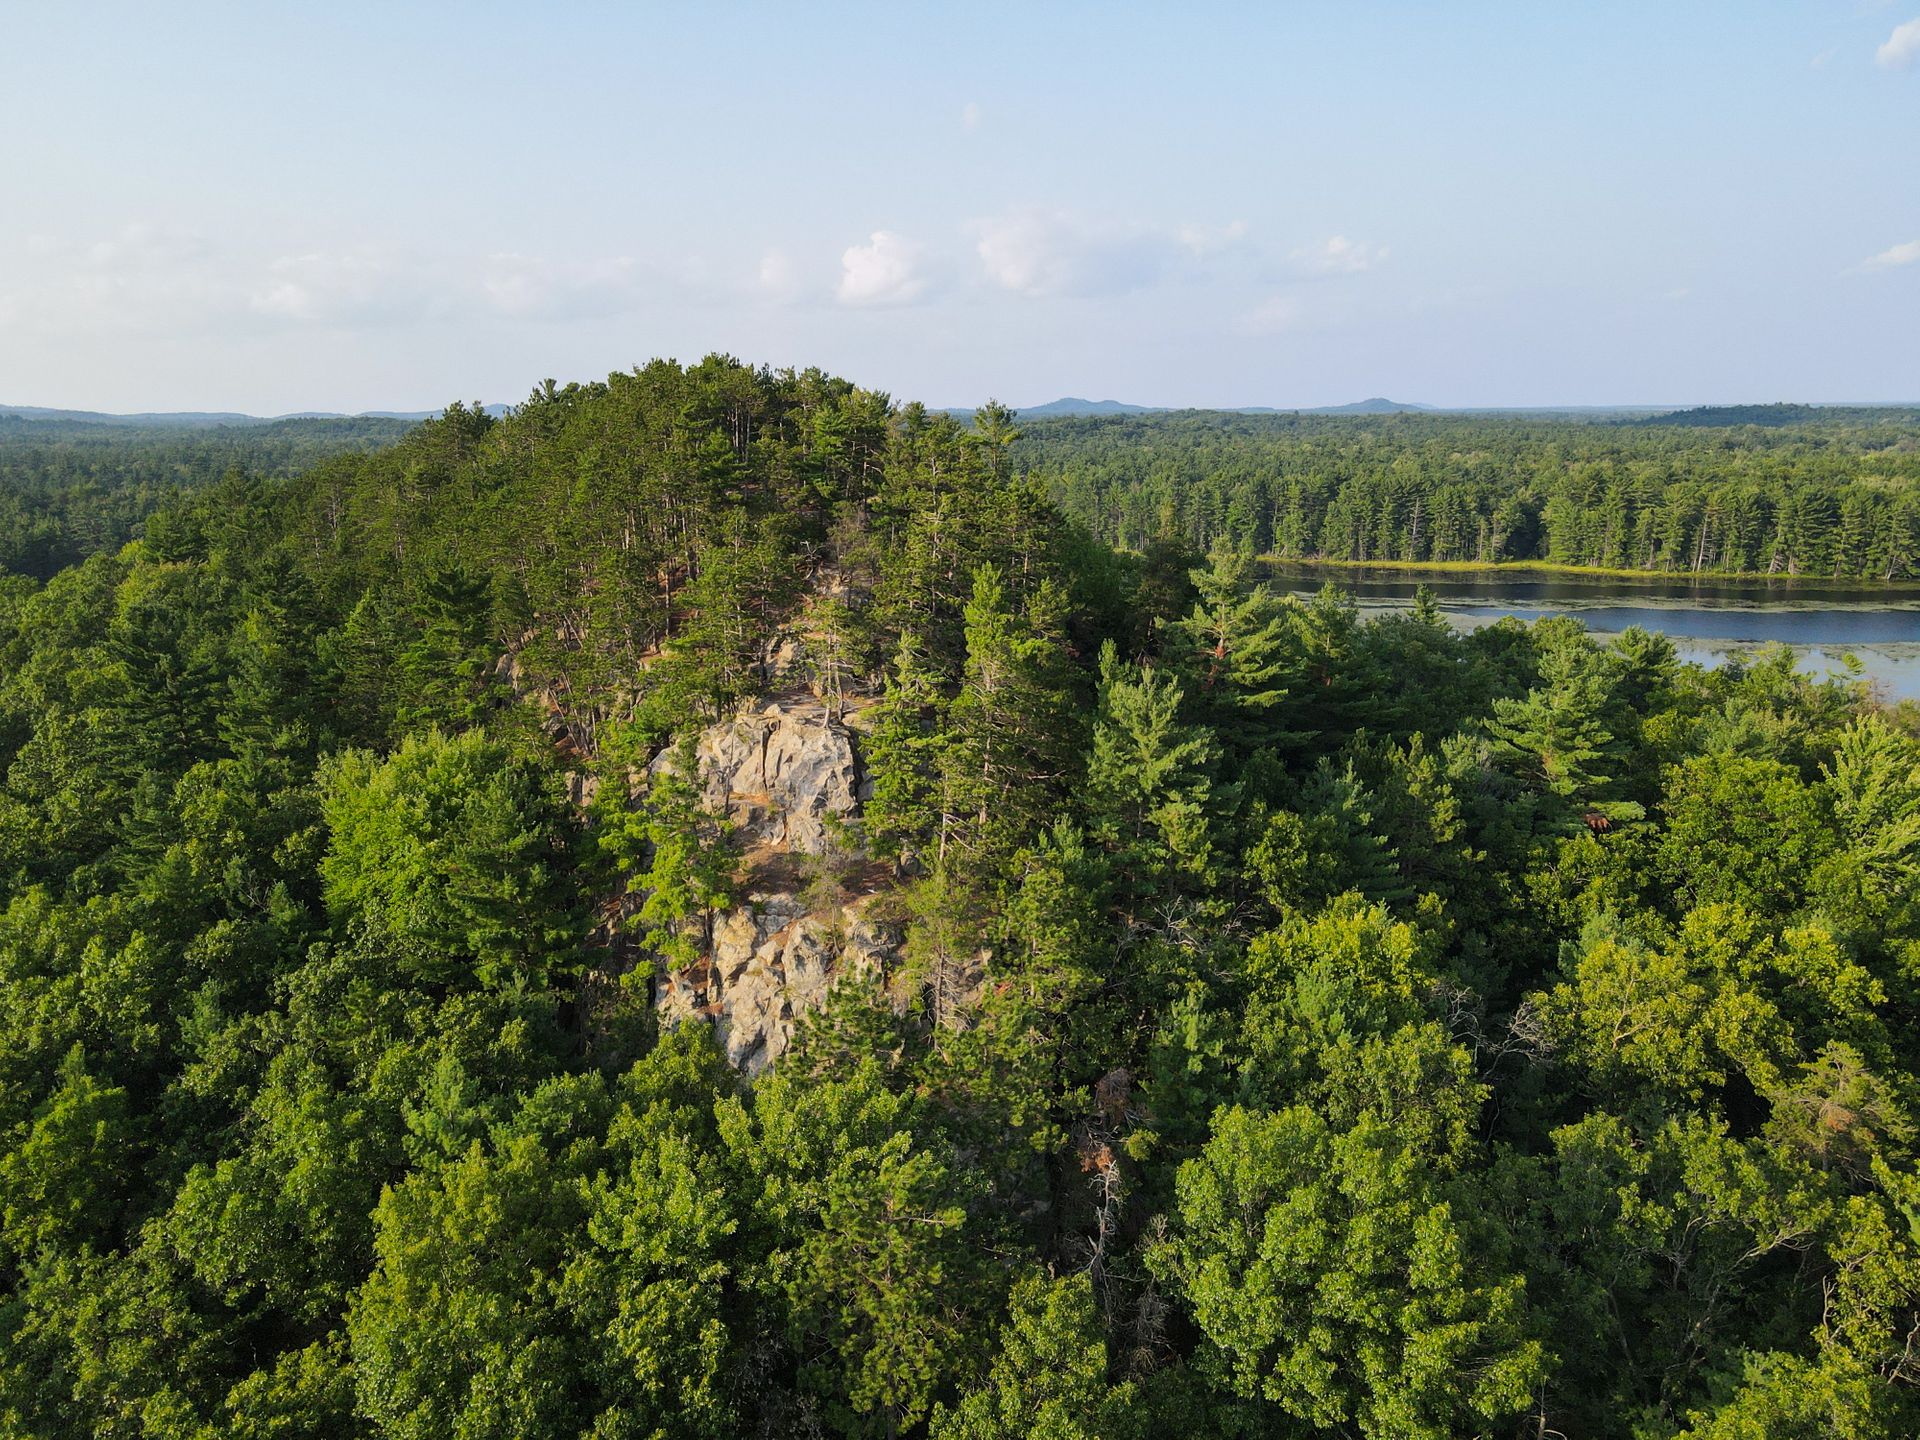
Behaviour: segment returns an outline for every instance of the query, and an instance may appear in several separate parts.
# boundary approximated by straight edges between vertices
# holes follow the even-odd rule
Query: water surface
[[[1786,578],[1770,581],[1691,580],[1671,577],[1624,578],[1469,572],[1422,574],[1388,569],[1316,567],[1277,562],[1271,568],[1278,585],[1305,595],[1330,581],[1351,593],[1364,612],[1406,610],[1423,582],[1433,591],[1446,618],[1461,629],[1473,629],[1512,616],[1527,622],[1554,615],[1572,616],[1603,636],[1635,626],[1669,635],[1683,658],[1710,666],[1751,653],[1766,643],[1784,643],[1794,650],[1802,669],[1817,676],[1845,673],[1845,657],[1851,655],[1884,700],[1920,699],[1920,592]]]

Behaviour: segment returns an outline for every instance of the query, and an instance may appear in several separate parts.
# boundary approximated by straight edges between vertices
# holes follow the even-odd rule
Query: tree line
[[[1378,417],[1246,416],[1201,412],[1041,421],[1026,429],[1017,462],[1045,482],[1052,497],[1109,543],[1137,550],[1164,533],[1204,548],[1222,542],[1288,558],[1386,562],[1487,563],[1525,561],[1673,574],[1727,573],[1883,582],[1920,580],[1920,411],[1797,410],[1783,419],[1763,411],[1683,412],[1669,424],[1425,415]]]

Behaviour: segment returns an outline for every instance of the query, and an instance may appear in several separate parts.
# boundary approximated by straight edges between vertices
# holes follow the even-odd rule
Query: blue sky
[[[0,5],[0,402],[112,409],[430,408],[459,397],[513,401],[543,377],[590,378],[664,354],[691,360],[716,348],[775,365],[816,363],[898,396],[947,405],[1085,395],[1163,404],[1312,405],[1375,395],[1452,405],[1920,399],[1920,1],[1172,5],[335,4]]]

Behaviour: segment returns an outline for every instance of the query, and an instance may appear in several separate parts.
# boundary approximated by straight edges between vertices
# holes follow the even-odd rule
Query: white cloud
[[[93,267],[124,270],[190,265],[205,259],[212,253],[212,244],[205,235],[144,221],[135,221],[124,226],[115,234],[85,247],[85,261]],[[58,246],[41,236],[43,253],[53,253]]]
[[[981,108],[977,102],[969,101],[963,106],[960,117],[962,128],[967,131],[973,131],[978,129],[983,117]]]
[[[193,327],[203,312],[233,310],[232,282],[207,236],[136,220],[107,236],[89,241],[46,233],[29,237],[24,247],[26,263],[12,279],[18,288],[6,301],[11,320],[55,334],[75,330],[138,331]]]
[[[1073,219],[1059,212],[1029,211],[982,221],[977,227],[976,253],[992,283],[1017,293],[1033,296],[1075,292],[1086,286],[1087,265],[1098,244]]]
[[[976,253],[990,282],[1002,288],[1029,297],[1116,295],[1139,289],[1238,244],[1248,232],[1244,221],[1213,228],[1189,225],[1170,230],[1127,223],[1098,222],[1062,210],[1025,209],[975,223]]]
[[[1348,275],[1362,273],[1384,262],[1390,253],[1386,247],[1351,240],[1346,236],[1336,234],[1323,241],[1294,250],[1291,257],[1298,265],[1312,273],[1323,275]]]
[[[375,246],[303,250],[275,255],[233,247],[193,233],[136,223],[98,239],[42,238],[32,240],[12,294],[0,298],[14,323],[51,334],[77,330],[114,333],[251,333],[284,328],[378,329],[419,320],[548,322],[619,313],[645,300],[650,272],[628,257],[551,259],[519,254],[427,254]]]
[[[927,288],[919,247],[895,232],[883,230],[873,232],[867,244],[851,246],[842,254],[842,272],[836,294],[841,303],[852,306],[875,307],[907,304],[920,297]]]
[[[1859,271],[1875,271],[1896,268],[1920,262],[1920,239],[1894,245],[1885,250],[1862,261],[1853,268]]]
[[[583,318],[629,310],[643,299],[643,271],[637,262],[627,257],[561,262],[517,254],[500,254],[486,258],[478,278],[479,297],[491,309],[514,318],[549,321]]]
[[[1920,57],[1920,17],[1898,25],[1876,52],[1876,61],[1880,66],[1890,69],[1911,68]]]

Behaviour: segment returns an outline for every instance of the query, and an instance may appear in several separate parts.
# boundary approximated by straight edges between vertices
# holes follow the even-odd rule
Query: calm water
[[[1887,700],[1920,699],[1920,592],[1866,589],[1815,581],[1738,582],[1526,576],[1471,573],[1428,577],[1390,570],[1351,569],[1329,570],[1279,564],[1272,570],[1278,584],[1299,593],[1310,593],[1330,580],[1352,593],[1364,612],[1407,609],[1421,583],[1429,584],[1451,622],[1467,630],[1511,616],[1527,621],[1568,614],[1602,635],[1637,626],[1670,636],[1683,658],[1711,666],[1774,641],[1792,647],[1802,668],[1815,676],[1838,671],[1842,656],[1851,653]]]

